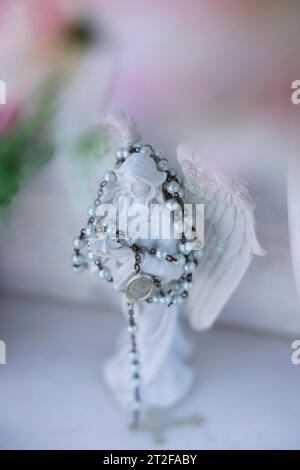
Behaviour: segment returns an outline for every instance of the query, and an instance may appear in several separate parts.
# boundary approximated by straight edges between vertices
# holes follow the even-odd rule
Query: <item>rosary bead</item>
[[[166,296],[161,299],[163,299],[163,303],[166,303],[164,304],[169,305],[172,301],[172,297],[169,295]]]
[[[135,386],[139,385],[140,381],[140,377],[139,374],[135,373],[132,377],[131,380],[133,385]]]
[[[110,277],[111,273],[110,269],[108,267],[104,267],[99,270],[99,275],[101,278],[105,278],[106,279]]]
[[[90,225],[86,227],[86,233],[87,237],[89,237],[95,234],[95,227],[94,225]]]
[[[171,199],[169,199],[166,203],[167,208],[171,211],[175,212],[181,210],[180,204],[178,203],[177,199],[173,198]]]
[[[80,255],[73,255],[72,260],[75,265],[79,265],[83,263],[84,262],[84,258],[83,256],[79,254]]]
[[[170,167],[169,172],[172,176],[176,176],[177,174],[177,170],[173,168],[171,168]]]
[[[129,357],[131,361],[137,361],[139,359],[139,355],[137,351],[133,350],[131,352],[130,350]]]
[[[130,153],[130,152],[127,148],[123,148],[125,149],[122,149],[122,155],[123,159],[125,159],[129,157]]]
[[[115,172],[111,171],[107,171],[104,175],[104,180],[108,183],[113,183],[117,180]]]
[[[183,284],[184,291],[185,290],[189,290],[193,287],[193,283],[188,281],[185,281]]]
[[[180,266],[184,266],[186,261],[184,255],[182,254],[177,254],[176,256],[177,262],[176,260],[175,264]]]
[[[115,155],[117,159],[118,160],[122,160],[123,158],[123,149],[118,149],[115,154]]]
[[[162,172],[168,170],[168,163],[166,159],[162,159],[157,165],[157,169]]]
[[[191,261],[187,262],[184,266],[184,270],[187,272],[195,272],[196,268],[196,266],[194,262]]]
[[[161,249],[157,249],[156,252],[156,257],[161,260],[164,260],[166,258],[167,254],[167,252],[166,251]]]
[[[77,238],[74,239],[73,244],[74,248],[79,249],[83,248],[84,247],[86,243],[85,239],[77,237]]]
[[[203,253],[204,254],[202,250],[195,250],[194,249],[193,254],[195,260],[199,260],[203,257]]]
[[[106,187],[107,185],[107,181],[101,181],[100,186],[102,188]]]
[[[80,264],[82,265],[73,265],[73,271],[77,273],[83,272],[85,270],[87,266],[84,264]]]
[[[171,182],[167,185],[167,191],[172,194],[173,194],[177,192],[177,194],[180,190],[181,189],[179,184],[177,182],[173,181]]]
[[[128,332],[133,335],[134,333],[135,335],[138,331],[138,327],[135,323],[134,325],[128,325]]]
[[[179,295],[175,295],[173,298],[173,303],[177,305],[178,305],[182,304],[183,300],[183,298]]]
[[[188,244],[183,242],[179,242],[177,246],[178,247],[178,251],[183,254],[189,254],[191,250],[189,245]]]
[[[91,206],[88,210],[88,214],[90,217],[94,217],[96,214],[96,210],[97,210],[95,206]]]

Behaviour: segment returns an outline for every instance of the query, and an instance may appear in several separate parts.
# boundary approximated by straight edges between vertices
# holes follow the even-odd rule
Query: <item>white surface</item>
[[[123,324],[121,316],[98,312],[12,299],[3,297],[0,306],[0,338],[7,342],[7,365],[0,367],[0,448],[37,449],[51,448],[84,449],[133,449],[156,448],[149,434],[130,433],[126,427],[128,419],[116,406],[104,385],[100,375],[101,363],[111,352],[116,333]],[[206,333],[193,336],[197,345],[193,359],[197,374],[197,383],[187,400],[171,410],[174,417],[186,417],[196,413],[204,417],[202,428],[182,427],[168,431],[166,444],[161,448],[186,449],[243,449],[247,448],[276,449],[300,448],[298,391],[300,386],[300,366],[293,366],[290,361],[292,336],[281,339],[218,329]]]

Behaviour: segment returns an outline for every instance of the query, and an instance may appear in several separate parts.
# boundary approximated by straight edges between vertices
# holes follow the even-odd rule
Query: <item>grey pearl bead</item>
[[[170,295],[166,295],[168,296],[163,297],[163,303],[166,303],[164,304],[169,305],[172,301],[172,297]]]
[[[89,251],[87,256],[89,256],[87,257],[91,260],[94,260],[95,256],[95,254],[91,251]]]

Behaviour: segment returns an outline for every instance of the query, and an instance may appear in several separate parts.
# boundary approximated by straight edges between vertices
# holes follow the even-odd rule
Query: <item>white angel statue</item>
[[[182,174],[186,200],[190,203],[205,204],[204,245],[199,253],[198,267],[193,277],[193,286],[189,291],[188,299],[184,306],[180,302],[176,302],[168,309],[164,303],[157,302],[136,304],[139,325],[138,338],[142,370],[142,399],[143,407],[164,407],[174,404],[187,393],[193,383],[193,372],[187,361],[190,354],[190,346],[183,334],[179,316],[186,315],[192,327],[201,331],[211,327],[227,301],[242,279],[254,255],[262,255],[263,251],[256,238],[253,202],[249,195],[246,183],[237,178],[221,172],[219,168],[208,162],[189,145],[183,144],[178,147],[177,158]],[[120,196],[129,204],[136,202],[147,204],[164,202],[161,187],[164,179],[162,172],[158,171],[153,161],[145,154],[133,152],[120,167],[115,170],[117,178],[106,192],[103,201],[115,204]],[[134,273],[133,252],[125,245],[117,244],[114,240],[100,239],[95,235],[89,238],[88,244],[93,256],[100,253],[113,275],[113,287],[118,291],[123,291],[128,279]],[[130,407],[132,399],[132,386],[128,369],[130,365],[128,354],[128,333],[124,332],[118,343],[115,354],[105,365],[104,372],[105,380],[120,404],[125,407]],[[123,114],[115,114],[109,113],[101,127],[109,134],[114,147],[126,147],[136,142],[139,137],[136,124]],[[141,259],[142,270],[167,282],[178,278],[182,269],[181,264],[162,263],[159,256],[147,257]],[[155,246],[158,255],[160,250],[173,251],[177,241],[171,240],[151,240],[143,241],[144,245]],[[124,302],[124,314],[127,314],[126,302]]]

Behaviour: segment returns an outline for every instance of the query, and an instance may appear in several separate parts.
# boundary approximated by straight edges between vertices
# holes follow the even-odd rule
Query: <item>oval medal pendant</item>
[[[124,291],[128,299],[133,302],[144,300],[148,298],[151,294],[153,290],[154,284],[153,278],[150,274],[140,273],[139,274],[133,275],[128,281]]]

